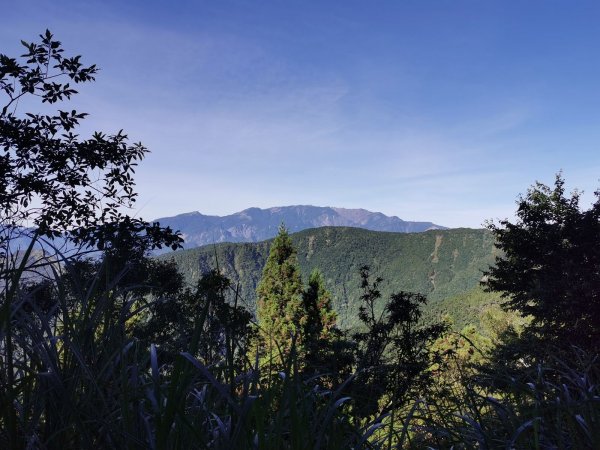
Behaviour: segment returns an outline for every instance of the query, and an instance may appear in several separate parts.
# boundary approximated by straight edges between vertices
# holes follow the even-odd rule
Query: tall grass
[[[72,260],[57,253],[58,262],[46,266],[45,281],[30,287],[26,282],[33,245],[18,258],[4,258],[0,319],[0,448],[5,449],[273,449],[390,449],[395,448],[600,449],[600,377],[598,359],[581,353],[577,364],[567,364],[556,359],[513,373],[462,372],[460,367],[452,372],[459,376],[426,396],[422,393],[411,403],[381,416],[358,420],[353,413],[352,399],[344,395],[346,385],[355,381],[352,377],[339,387],[331,387],[329,374],[308,378],[302,375],[293,345],[290,355],[281,354],[277,372],[258,364],[259,358],[249,355],[245,367],[234,366],[236,343],[226,345],[220,359],[209,365],[198,356],[211,302],[222,301],[223,292],[212,292],[195,318],[193,338],[187,347],[163,361],[163,354],[155,344],[146,345],[134,338],[127,327],[132,318],[144,313],[149,304],[139,301],[145,291],[140,285],[124,285],[126,269],[114,275],[114,271],[101,265],[91,278],[81,278]]]
[[[141,314],[148,305],[140,307],[140,286],[124,286],[119,282],[127,275],[125,270],[108,280],[105,274],[113,272],[101,265],[92,278],[83,281],[72,261],[66,257],[47,267],[51,277],[29,289],[23,283],[31,250],[30,246],[17,266],[6,267],[2,295],[0,402],[0,449],[94,449],[98,448],[157,449],[241,449],[380,448],[383,444],[372,438],[373,430],[381,425],[368,421],[358,424],[352,420],[349,399],[342,396],[342,390],[326,389],[317,377],[307,380],[299,376],[296,354],[281,355],[283,371],[270,373],[255,362],[236,374],[230,366],[234,358],[226,353],[216,364],[208,366],[196,355],[211,302],[206,302],[195,318],[195,330],[190,345],[165,364],[156,345],[144,346],[129,333],[127,325],[134,315]]]
[[[474,449],[600,449],[600,366],[597,356],[591,356],[577,349],[573,349],[574,356],[567,363],[555,356],[530,367],[523,367],[518,370],[498,369],[494,372],[485,367],[464,376],[460,382],[448,385],[436,395],[431,396],[420,412],[419,423],[412,428],[418,441],[435,448]]]

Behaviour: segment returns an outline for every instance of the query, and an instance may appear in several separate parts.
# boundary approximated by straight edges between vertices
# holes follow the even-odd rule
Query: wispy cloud
[[[504,14],[518,24],[508,36],[502,19],[486,10],[470,10],[468,16],[479,20],[464,22],[462,14],[444,14],[384,3],[377,10],[323,5],[290,6],[192,2],[168,8],[154,3],[59,2],[60,6],[39,2],[14,5],[0,31],[0,39],[7,53],[17,52],[19,39],[31,38],[48,26],[67,46],[103,68],[95,84],[83,87],[73,106],[92,114],[81,129],[82,136],[96,129],[113,132],[123,128],[133,140],[144,142],[152,152],[137,170],[139,204],[145,217],[157,217],[193,210],[209,213],[230,213],[247,207],[306,203],[375,209],[407,219],[432,220],[447,226],[479,226],[486,218],[508,216],[514,209],[514,198],[536,179],[552,182],[553,174],[562,167],[575,184],[593,193],[600,161],[595,143],[600,141],[599,114],[589,107],[579,114],[577,98],[592,102],[597,94],[586,88],[584,76],[567,88],[554,68],[565,58],[543,47],[520,11]],[[594,73],[594,66],[578,67],[578,60],[569,57],[571,73]],[[563,37],[579,49],[588,45],[574,34]]]

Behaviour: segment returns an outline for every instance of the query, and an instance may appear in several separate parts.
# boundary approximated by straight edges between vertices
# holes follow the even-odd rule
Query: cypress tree
[[[331,303],[331,294],[326,288],[322,274],[318,269],[314,269],[310,276],[307,289],[303,294],[304,307],[307,313],[307,320],[305,328],[305,335],[307,340],[315,341],[324,339],[325,340],[330,339],[333,330],[335,329],[337,318],[336,312],[332,310]]]
[[[257,316],[259,324],[259,334],[264,355],[270,360],[277,360],[279,350],[287,354],[291,347],[292,340],[295,340],[297,350],[301,349],[303,341],[303,333],[307,318],[302,297],[302,282],[297,257],[297,252],[293,245],[287,229],[281,225],[277,236],[272,243],[267,261],[257,289]]]
[[[340,343],[341,333],[336,327],[337,315],[331,306],[331,294],[327,291],[322,274],[318,269],[314,269],[310,276],[307,288],[303,294],[304,307],[307,314],[307,319],[304,327],[305,369],[308,373],[319,373],[336,372],[336,358],[341,356],[335,352],[341,350],[335,346]]]

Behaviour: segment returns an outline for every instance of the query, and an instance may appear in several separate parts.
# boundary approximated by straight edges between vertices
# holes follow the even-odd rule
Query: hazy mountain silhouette
[[[184,248],[191,248],[214,243],[227,242],[255,242],[273,238],[277,233],[278,227],[283,222],[291,233],[306,229],[327,226],[336,226],[355,227],[375,231],[406,232],[420,232],[435,229],[446,229],[431,222],[419,222],[405,221],[395,216],[387,216],[381,213],[368,211],[364,209],[351,209],[328,207],[319,207],[306,205],[271,207],[267,209],[251,208],[226,216],[211,216],[193,212],[157,219],[162,226],[168,226],[181,231],[185,240]]]

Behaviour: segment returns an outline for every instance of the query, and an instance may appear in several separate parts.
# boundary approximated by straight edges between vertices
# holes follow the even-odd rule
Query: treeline
[[[86,114],[59,111],[54,115],[17,114],[15,106],[21,97],[34,94],[51,104],[76,94],[70,84],[91,81],[98,70],[64,54],[60,43],[47,31],[37,43],[25,43],[24,63],[0,54],[0,86],[7,99],[0,116],[0,166],[2,219],[0,233],[0,449],[236,449],[545,448],[592,449],[600,447],[600,377],[598,359],[600,331],[600,192],[590,210],[581,210],[577,193],[566,195],[561,175],[553,187],[536,184],[519,201],[516,223],[505,221],[489,228],[501,252],[485,276],[483,289],[500,294],[505,310],[490,314],[487,333],[467,324],[459,334],[451,331],[449,316],[425,323],[422,315],[427,299],[421,293],[400,291],[382,295],[382,278],[365,266],[359,268],[357,327],[342,330],[319,270],[302,280],[295,248],[284,227],[273,243],[257,287],[257,317],[241,303],[239,290],[216,267],[204,273],[193,289],[187,286],[174,263],[147,257],[154,247],[180,245],[181,238],[170,230],[123,214],[123,208],[134,202],[133,167],[146,151],[141,144],[130,145],[123,132],[112,136],[98,133],[83,141],[73,131]],[[51,238],[61,235],[81,247],[70,255],[53,248]],[[30,245],[16,250],[11,244],[25,232]],[[45,241],[43,255],[32,252],[37,241]],[[95,258],[85,257],[94,248]]]

